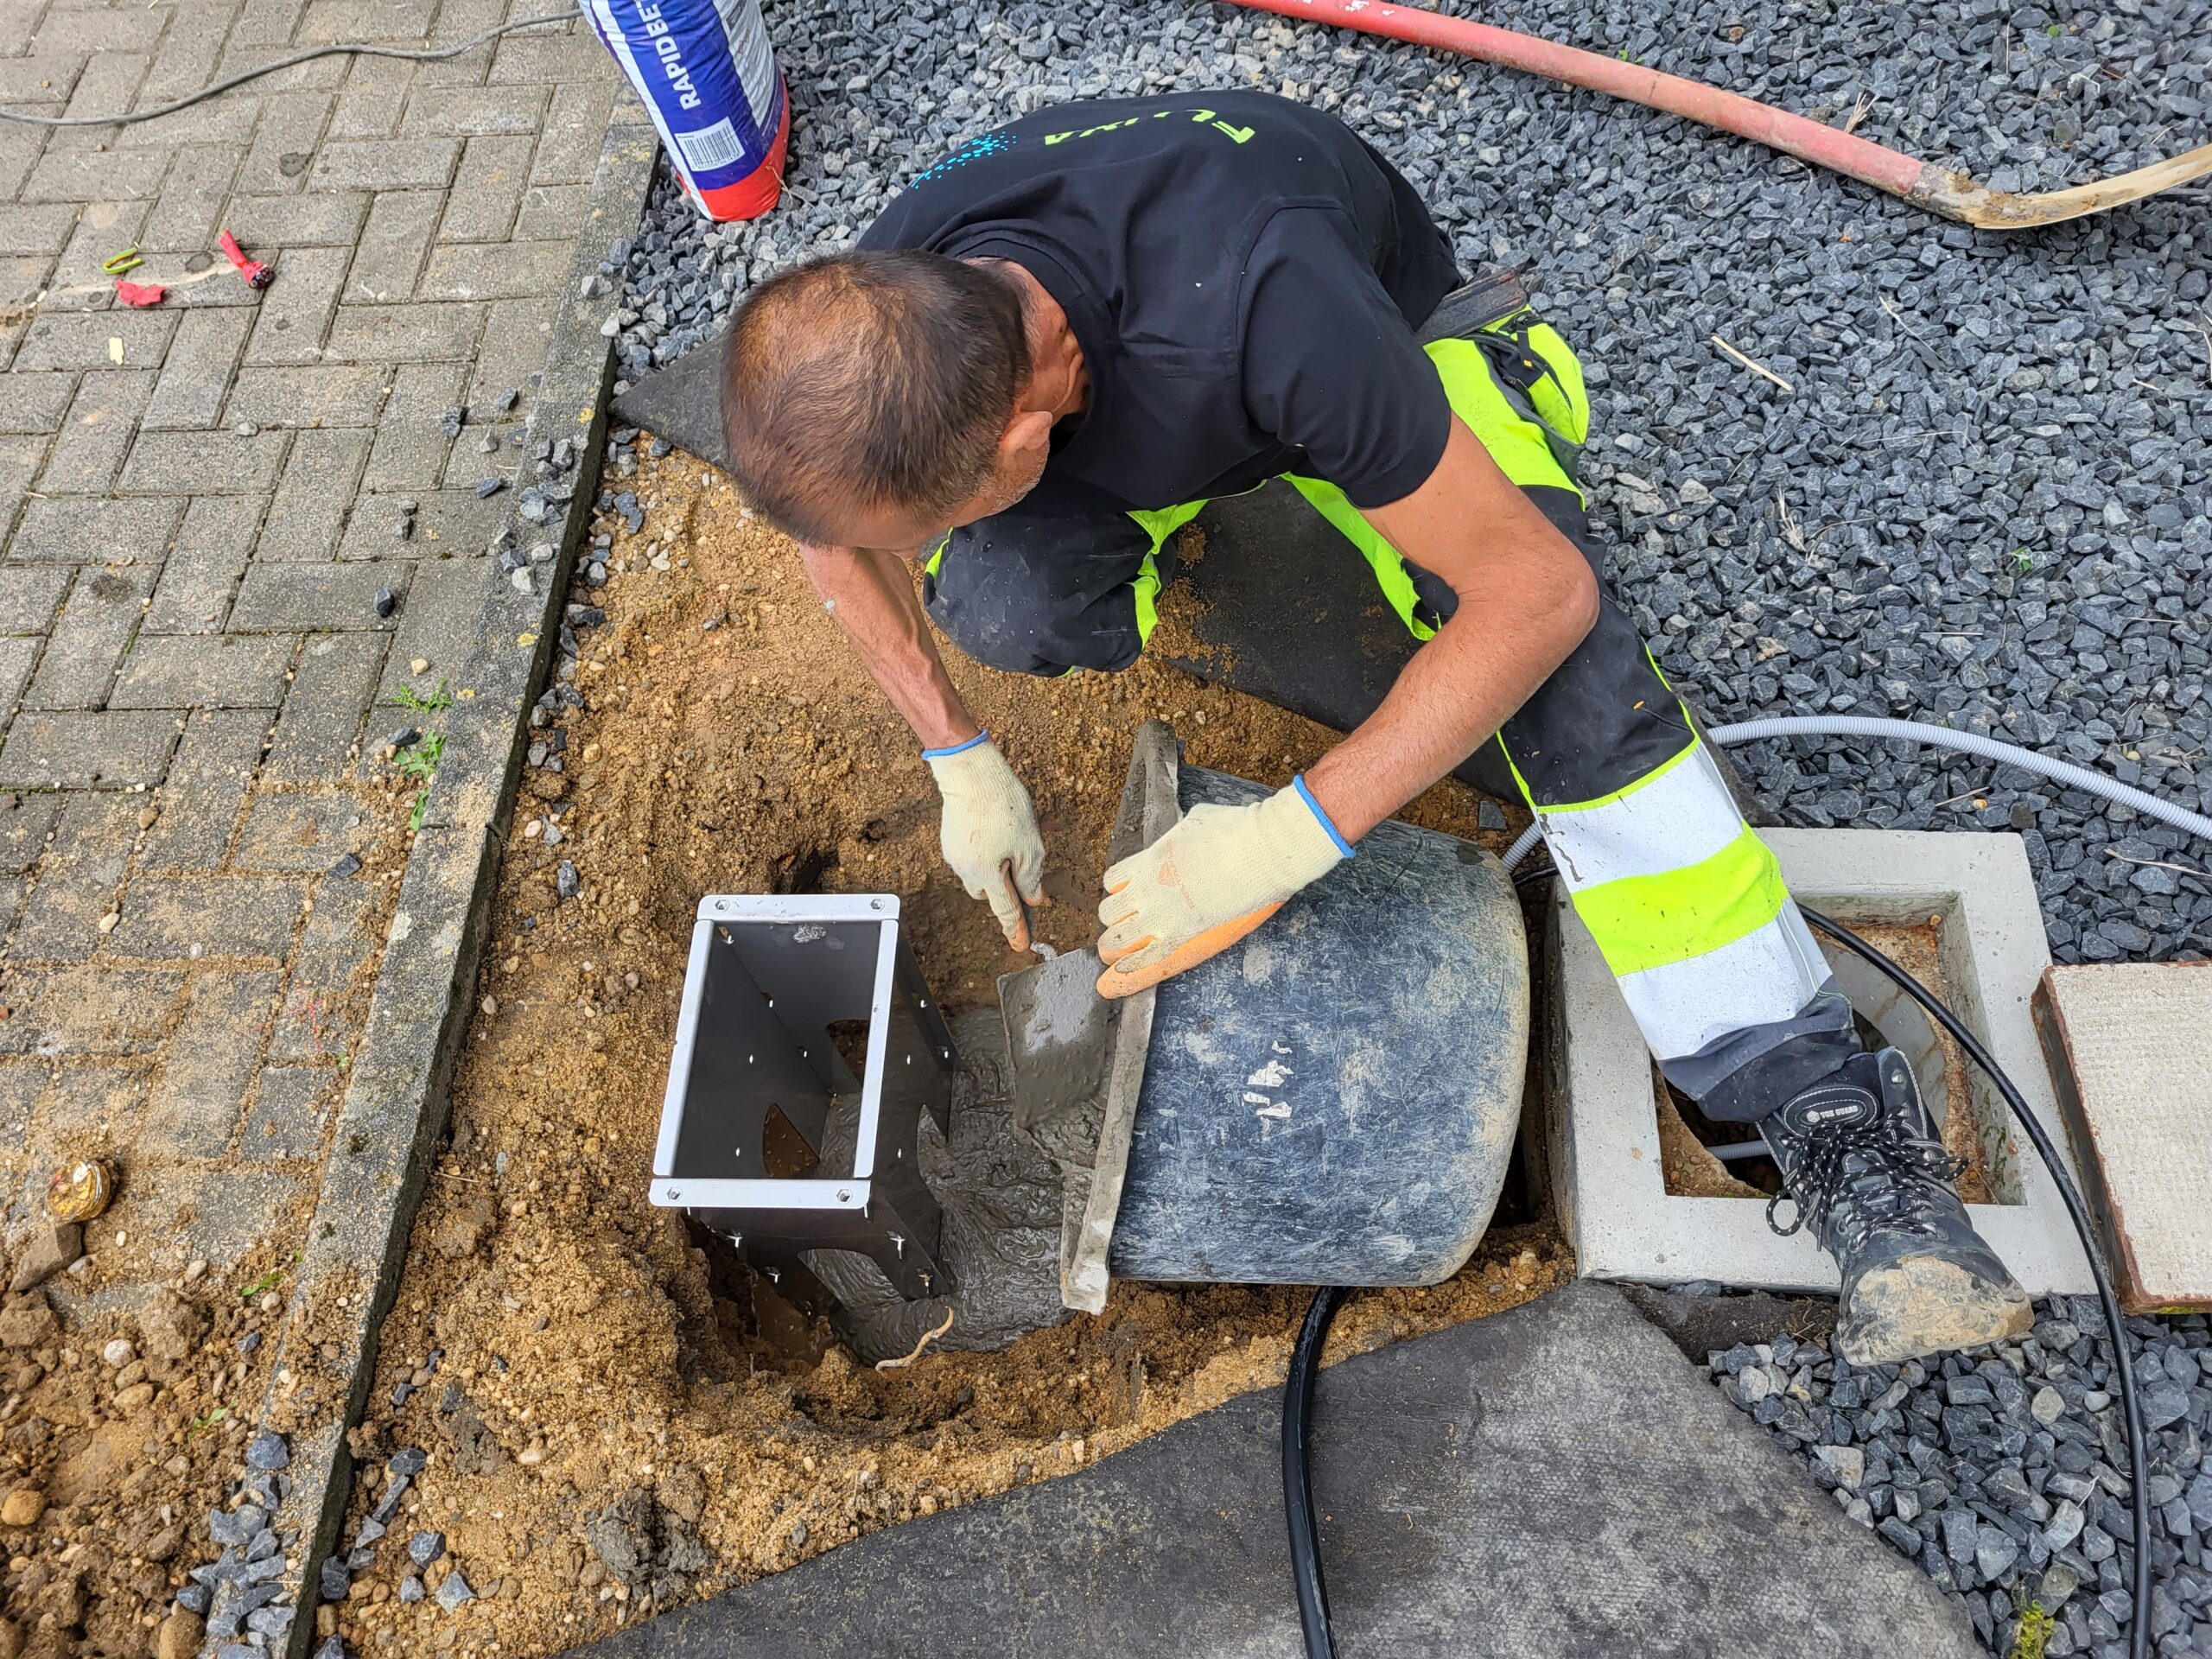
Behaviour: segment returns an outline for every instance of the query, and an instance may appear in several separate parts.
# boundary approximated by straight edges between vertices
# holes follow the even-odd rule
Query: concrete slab
[[[610,412],[613,423],[635,426],[667,440],[700,460],[726,469],[728,466],[727,437],[720,411],[720,391],[727,336],[719,335],[683,353],[674,362],[646,374],[612,401]]]
[[[2212,963],[2168,963],[2051,967],[2044,975],[2033,1007],[2091,1210],[2099,1224],[2121,1303],[2131,1313],[2212,1306],[2212,1120],[2204,1110],[2205,1079],[2212,1074]]]
[[[1550,908],[1550,1109],[1541,1160],[1585,1275],[1665,1283],[1701,1280],[1782,1290],[1834,1292],[1839,1283],[1833,1264],[1804,1231],[1783,1238],[1767,1226],[1763,1200],[1672,1196],[1664,1189],[1649,1054],[1596,946],[1560,889]],[[2029,1005],[2050,957],[2025,850],[2014,835],[1777,830],[1759,832],[1777,854],[1793,893],[1843,923],[1905,925],[1937,918],[1943,975],[1955,1010],[2006,1071],[2047,1128],[2060,1122],[2053,1087],[2037,1042]],[[1971,1077],[1962,1105],[1975,1115],[1996,1203],[1969,1206],[1978,1228],[2031,1293],[2088,1294],[2094,1283],[2056,1185],[1985,1078]]]
[[[1521,1310],[1346,1360],[1319,1380],[1315,1470],[1324,1558],[1341,1650],[1414,1659],[1798,1653],[1967,1659],[1980,1651],[1956,1603],[1840,1510],[1797,1462],[1739,1415],[1613,1287],[1583,1282]],[[786,1573],[628,1630],[582,1651],[595,1659],[992,1659],[1091,1653],[1128,1659],[1268,1659],[1302,1651],[1291,1591],[1280,1486],[1278,1395],[1252,1393],[1075,1474],[866,1537]]]

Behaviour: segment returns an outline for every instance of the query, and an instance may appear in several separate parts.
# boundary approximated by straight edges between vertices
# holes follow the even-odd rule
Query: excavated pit
[[[745,1270],[645,1195],[692,920],[702,894],[776,892],[811,861],[823,889],[899,893],[903,925],[936,997],[953,1014],[996,1018],[996,976],[1024,963],[940,864],[934,795],[911,737],[861,671],[784,543],[681,454],[654,461],[639,448],[640,532],[607,514],[613,577],[590,595],[609,620],[580,630],[582,710],[562,709],[565,770],[528,772],[505,855],[473,1017],[454,1081],[449,1143],[433,1162],[354,1453],[365,1467],[405,1446],[430,1452],[404,1524],[440,1529],[480,1597],[453,1614],[398,1599],[405,1554],[385,1549],[334,1612],[349,1651],[375,1659],[442,1649],[536,1656],[574,1647],[664,1606],[783,1569],[864,1533],[1077,1468],[1243,1392],[1278,1386],[1306,1298],[1298,1287],[1115,1286],[1103,1314],[1046,1325],[994,1354],[960,1351],[950,1332],[908,1368],[877,1372],[823,1323],[763,1319]],[[1279,785],[1319,757],[1334,734],[1161,664],[1046,683],[952,663],[953,677],[1033,790],[1051,858],[1039,936],[1064,951],[1090,942],[1109,828],[1136,728],[1151,716],[1173,722],[1192,762]],[[1573,1276],[1556,1232],[1523,1219],[1510,1179],[1507,1198],[1475,1259],[1443,1286],[1360,1294],[1341,1315],[1330,1352],[1354,1352],[1522,1304]],[[1499,850],[1521,821],[1447,784],[1402,816]],[[361,1481],[344,1526],[350,1539],[378,1491]],[[582,891],[563,901],[554,886],[561,861],[574,861]],[[652,569],[647,543],[675,550],[667,571]]]
[[[1955,1042],[1877,971],[1840,946],[1822,938],[1821,947],[1856,1013],[1860,1036],[1872,1046],[1895,1046],[1911,1061],[1925,1100],[1942,1127],[1945,1147],[1965,1165],[1957,1185],[1968,1203],[1992,1202],[1987,1147],[1974,1110],[1967,1059]],[[1722,1160],[1713,1149],[1738,1147],[1757,1137],[1743,1124],[1713,1123],[1654,1070],[1655,1088],[1666,1191],[1674,1196],[1768,1198],[1781,1188],[1779,1170],[1765,1154]],[[1941,918],[1912,924],[1854,923],[1854,931],[1942,999],[1950,995],[1942,962]]]

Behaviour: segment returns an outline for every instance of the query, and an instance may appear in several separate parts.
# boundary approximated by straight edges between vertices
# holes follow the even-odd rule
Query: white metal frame
[[[894,895],[709,895],[698,906],[654,1157],[649,1200],[656,1206],[690,1209],[817,1209],[866,1211],[870,1197],[895,968],[899,899]],[[849,1177],[686,1179],[672,1171],[704,990],[707,960],[718,924],[791,924],[880,923],[869,1007],[869,1033],[861,1087],[854,1170]]]

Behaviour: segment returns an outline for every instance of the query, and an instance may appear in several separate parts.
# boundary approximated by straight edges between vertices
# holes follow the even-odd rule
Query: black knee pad
[[[1038,519],[1003,515],[954,531],[925,583],[925,602],[934,622],[965,655],[992,668],[1050,677],[1078,668],[1116,672],[1131,666],[1142,651],[1133,584],[1150,543],[1126,516],[1106,521]]]

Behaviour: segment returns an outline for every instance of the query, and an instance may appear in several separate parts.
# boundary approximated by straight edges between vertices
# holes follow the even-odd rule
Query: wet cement
[[[997,1352],[1023,1335],[1067,1318],[1059,1294],[1061,1176],[1050,1160],[1014,1131],[1004,1027],[997,1009],[982,1009],[957,1017],[951,1025],[962,1069],[955,1076],[949,1139],[924,1114],[918,1151],[921,1173],[944,1211],[937,1259],[950,1271],[955,1287],[944,1296],[904,1301],[871,1261],[849,1252],[812,1251],[808,1264],[839,1300],[832,1322],[859,1357],[868,1363],[905,1356],[951,1311],[954,1325],[937,1343],[950,1349]],[[857,1097],[842,1097],[832,1110],[825,1134],[825,1160],[831,1166],[849,1168]]]

